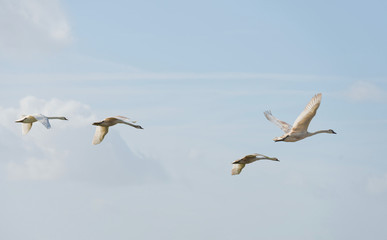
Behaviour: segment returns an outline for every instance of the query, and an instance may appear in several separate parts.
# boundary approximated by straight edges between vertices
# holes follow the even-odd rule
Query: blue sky
[[[1,158],[0,163],[0,225],[6,227],[0,231],[1,239],[149,239],[384,239],[387,233],[384,224],[387,214],[387,164],[383,158],[387,120],[386,28],[385,1],[237,1],[146,1],[116,1],[104,2],[86,1],[0,0],[0,135]],[[309,130],[334,129],[338,135],[321,134],[295,143],[273,143],[272,138],[283,135],[281,130],[264,118],[263,111],[270,109],[274,116],[291,124],[312,97],[320,91],[323,95],[322,102]],[[91,123],[116,114],[131,117],[144,127],[142,131],[124,126],[114,126],[100,145],[91,145],[95,128]],[[26,136],[22,136],[20,126],[14,123],[20,114],[65,115],[70,121],[52,121],[50,131],[37,122]],[[280,162],[259,161],[247,166],[239,176],[231,176],[231,162],[245,155],[257,152],[279,158]]]

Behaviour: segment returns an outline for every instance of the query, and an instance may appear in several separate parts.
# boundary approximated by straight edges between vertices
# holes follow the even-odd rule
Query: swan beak
[[[275,158],[274,157],[274,161],[281,161],[279,159]]]
[[[338,134],[337,133],[332,130],[333,135],[334,134]]]

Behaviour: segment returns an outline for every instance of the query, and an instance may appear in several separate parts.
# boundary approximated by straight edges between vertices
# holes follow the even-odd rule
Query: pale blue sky
[[[0,190],[2,194],[0,201],[0,238],[6,240],[162,239],[386,239],[387,167],[383,149],[386,145],[387,121],[386,18],[384,1],[207,1],[118,1],[102,2],[88,1],[0,0],[0,141]],[[281,130],[265,119],[263,112],[269,109],[279,119],[292,123],[315,93],[323,93],[322,102],[309,130],[334,129],[338,135],[321,134],[295,143],[273,143],[272,138],[282,135]],[[114,126],[100,145],[94,146],[91,142],[95,129],[90,123],[116,114],[133,118],[144,127],[142,131],[124,126]],[[37,122],[26,136],[22,136],[20,126],[14,122],[20,114],[66,115],[70,121],[52,121],[50,131]],[[231,176],[231,162],[245,155],[256,152],[277,157],[281,162],[259,161],[246,167],[239,176]]]

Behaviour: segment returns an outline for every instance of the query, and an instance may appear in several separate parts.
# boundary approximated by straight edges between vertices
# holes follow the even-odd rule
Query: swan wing
[[[129,118],[128,118],[121,116],[115,116],[117,117],[112,117],[114,120],[115,118],[117,123],[122,123],[133,127],[139,129],[143,129],[140,125],[132,124],[137,122],[135,121],[130,121]]]
[[[256,153],[252,154],[247,155],[240,160],[246,160],[254,158],[252,159],[254,159],[259,156],[264,157],[264,155]]]
[[[278,119],[271,114],[271,111],[265,111],[264,114],[267,119],[275,124],[279,127],[286,133],[290,132],[290,131],[292,128],[293,127],[289,124],[285,122]]]
[[[41,123],[48,129],[52,128],[51,127],[51,126],[47,117],[41,114],[37,114],[37,115],[32,116],[36,118],[35,119]]]
[[[32,123],[22,123],[22,134],[25,135],[29,132],[32,126]]]
[[[233,164],[246,164],[251,163],[257,160],[256,158],[257,156],[261,156],[261,154],[255,153],[254,154],[250,154],[243,157],[239,159],[234,161]]]
[[[101,143],[105,136],[108,132],[108,127],[98,126],[97,125],[96,129],[92,142],[92,144],[96,145],[100,143]]]
[[[135,123],[138,121],[134,121],[130,120],[131,119],[123,116],[116,116],[113,118],[115,118],[124,122],[129,123]]]
[[[297,132],[306,132],[310,123],[312,119],[315,115],[317,111],[318,107],[319,108],[322,97],[322,93],[319,93],[314,96],[306,106],[302,113],[298,116],[293,125],[292,131]]]
[[[14,121],[16,122],[20,122],[24,120],[24,118],[25,120],[27,115],[21,115],[21,118],[20,118]]]
[[[245,164],[234,163],[232,169],[231,173],[232,175],[236,175],[240,174],[240,173],[245,166]]]

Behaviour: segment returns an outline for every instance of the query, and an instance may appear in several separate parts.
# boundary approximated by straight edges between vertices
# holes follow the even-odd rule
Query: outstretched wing
[[[264,156],[264,155],[256,153],[252,154],[250,154],[245,156],[244,158],[247,158],[260,156]]]
[[[275,124],[279,127],[286,133],[290,132],[290,131],[292,128],[293,127],[289,124],[274,117],[271,113],[271,111],[265,111],[264,114],[267,119]]]
[[[250,154],[243,157],[239,159],[234,161],[233,164],[246,164],[251,163],[257,160],[256,156],[262,156],[261,154],[255,153],[254,154]]]
[[[97,125],[96,129],[92,142],[92,144],[96,145],[100,143],[101,143],[105,136],[108,132],[108,127],[98,126]]]
[[[115,116],[114,118],[118,119],[122,121],[131,123],[135,123],[138,121],[133,121],[130,119],[126,117],[122,116]]]
[[[139,125],[133,124],[137,122],[136,121],[132,121],[128,118],[121,116],[115,116],[117,117],[113,117],[111,118],[116,119],[116,122],[119,123],[127,124],[127,125],[140,129],[144,129]]]
[[[21,118],[14,121],[17,122],[22,122],[25,118],[26,120],[26,116],[28,115],[21,115]]]
[[[298,116],[293,125],[293,129],[292,130],[296,132],[306,132],[310,123],[312,119],[315,115],[320,105],[321,100],[322,98],[322,94],[320,93],[314,96],[306,106],[302,113]]]
[[[37,114],[37,115],[32,116],[41,123],[48,129],[52,128],[51,127],[51,126],[49,122],[48,118],[41,114]]]
[[[32,126],[32,123],[22,123],[22,134],[25,135],[29,132]]]
[[[232,169],[231,173],[232,175],[236,175],[240,174],[240,173],[245,166],[245,164],[240,164],[234,163]]]

